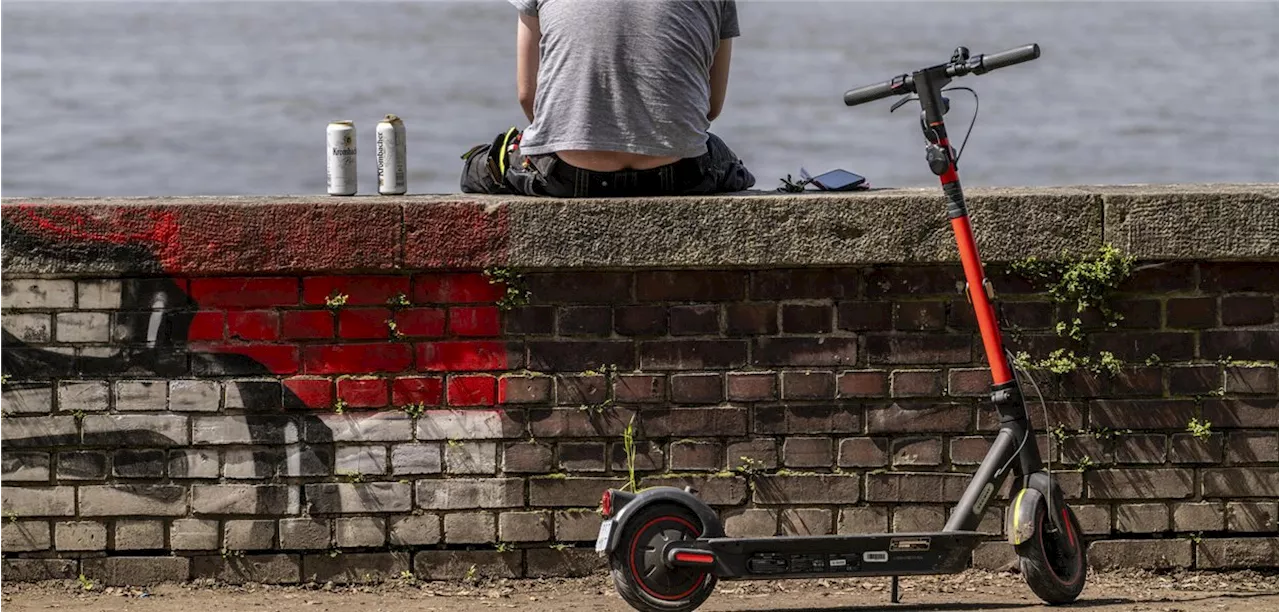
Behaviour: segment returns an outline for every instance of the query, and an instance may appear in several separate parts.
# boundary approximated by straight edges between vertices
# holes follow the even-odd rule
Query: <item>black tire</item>
[[[654,547],[660,548],[663,543],[674,540],[695,539],[702,533],[703,527],[694,513],[683,507],[670,504],[657,504],[643,509],[629,520],[619,536],[619,546],[610,556],[611,574],[616,588],[621,597],[634,608],[643,612],[684,612],[696,609],[712,594],[717,581],[715,576],[708,572],[686,567],[668,569],[662,564]]]
[[[1069,544],[1064,548],[1056,534],[1049,532],[1053,525],[1048,519],[1046,502],[1040,499],[1035,514],[1035,532],[1032,538],[1015,547],[1019,557],[1021,571],[1028,585],[1035,594],[1050,605],[1066,604],[1075,600],[1083,590],[1087,571],[1086,547],[1078,521],[1072,510],[1064,504],[1055,508],[1057,512],[1066,514]]]

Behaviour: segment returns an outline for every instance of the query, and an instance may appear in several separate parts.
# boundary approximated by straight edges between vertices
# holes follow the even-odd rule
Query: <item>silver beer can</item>
[[[328,195],[350,196],[357,193],[357,151],[354,121],[332,121],[327,127],[327,175]]]
[[[389,114],[376,125],[376,144],[378,193],[385,195],[401,195],[407,193],[406,146],[405,128],[402,120],[394,114]]]

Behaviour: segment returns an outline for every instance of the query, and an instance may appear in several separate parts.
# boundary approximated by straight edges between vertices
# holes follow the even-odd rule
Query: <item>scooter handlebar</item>
[[[971,71],[975,74],[982,74],[989,71],[1014,65],[1037,59],[1040,55],[1040,49],[1038,44],[1030,44],[994,54],[984,54],[981,58],[981,63]]]
[[[849,90],[844,94],[844,103],[849,106],[853,106],[870,102],[885,98],[893,95],[892,81],[886,81],[884,82],[865,86]]]
[[[951,63],[935,67],[935,69],[945,69],[947,77],[957,77],[972,74],[980,75],[990,71],[1022,63],[1036,59],[1041,55],[1039,45],[1033,43],[1001,52],[967,57],[967,51],[962,48],[957,52],[963,51],[966,55],[964,59],[954,58]],[[915,93],[914,77],[910,74],[904,74],[888,81],[851,89],[844,93],[844,103],[849,106],[854,106],[901,94]]]

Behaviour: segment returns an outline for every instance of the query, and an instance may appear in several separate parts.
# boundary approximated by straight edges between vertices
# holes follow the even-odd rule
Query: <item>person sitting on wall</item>
[[[567,197],[613,197],[720,193],[749,189],[756,179],[721,139],[707,132],[711,122],[720,114],[725,100],[733,38],[740,35],[735,0],[510,0],[519,10],[517,37],[517,87],[519,101],[530,123],[523,133],[512,127],[488,144],[478,145],[463,155],[462,192]]]

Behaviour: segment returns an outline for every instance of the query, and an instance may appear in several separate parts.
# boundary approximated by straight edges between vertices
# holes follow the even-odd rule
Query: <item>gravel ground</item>
[[[362,586],[307,585],[293,586],[236,586],[203,584],[163,585],[148,589],[99,587],[87,591],[77,582],[51,582],[36,584],[5,584],[2,601],[8,611],[51,610],[78,612],[159,612],[217,610],[301,612],[488,612],[497,608],[541,612],[630,611],[603,575],[590,578],[498,581],[469,584],[438,582],[400,582]],[[952,610],[963,611],[1000,610],[1035,611],[1062,610],[1042,605],[1016,574],[971,570],[959,575],[902,578],[902,604],[889,604],[889,579],[854,579],[747,582],[723,582],[700,611],[793,611]],[[1274,612],[1278,607],[1276,575],[1253,572],[1181,572],[1160,574],[1130,571],[1091,574],[1082,598],[1069,608],[1113,612]]]

